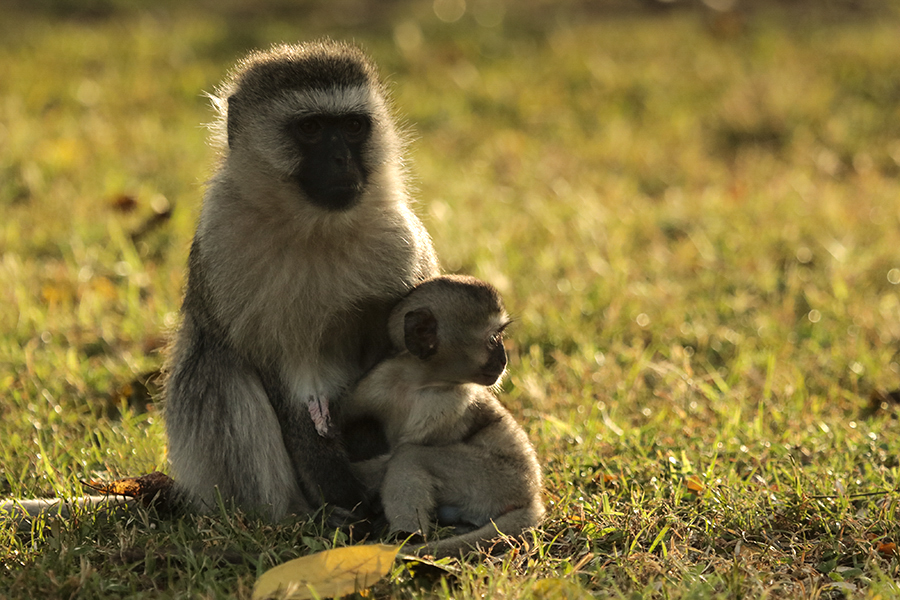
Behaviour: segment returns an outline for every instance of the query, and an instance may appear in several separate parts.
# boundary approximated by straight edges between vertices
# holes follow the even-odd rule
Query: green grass
[[[471,15],[452,25],[436,20],[429,4],[398,4],[371,24],[338,25],[327,12],[248,18],[228,3],[222,12],[113,10],[105,19],[12,13],[0,22],[0,293],[0,379],[0,495],[11,497],[81,494],[80,481],[142,474],[166,466],[163,423],[156,407],[142,411],[145,380],[161,366],[165,336],[177,322],[187,251],[213,156],[201,125],[213,117],[203,96],[248,49],[330,33],[364,42],[392,81],[395,103],[417,136],[410,153],[419,207],[447,269],[481,276],[499,286],[515,316],[504,400],[529,431],[545,466],[548,518],[527,546],[498,558],[469,561],[447,580],[400,570],[373,590],[375,597],[702,598],[887,598],[899,595],[900,557],[890,544],[900,545],[900,409],[887,393],[900,387],[900,20],[896,5],[877,11],[808,15],[776,9],[746,14],[737,27],[701,12],[593,12],[576,3],[531,16],[509,4],[503,26],[479,27]],[[0,596],[12,598],[139,597],[248,597],[256,576],[278,562],[347,541],[312,520],[271,526],[233,515],[165,520],[137,511],[127,518],[97,523],[90,516],[49,529],[33,540],[0,524]],[[132,240],[168,203],[172,216]]]

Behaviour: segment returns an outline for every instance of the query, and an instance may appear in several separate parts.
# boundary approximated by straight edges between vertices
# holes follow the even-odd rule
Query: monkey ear
[[[431,311],[427,308],[420,308],[407,312],[404,318],[404,331],[406,348],[411,353],[421,359],[426,359],[434,355],[438,349],[437,320]]]
[[[235,93],[227,98],[227,117],[226,121],[227,135],[227,140],[229,148],[232,148],[237,129],[237,122],[239,110],[239,101]]]

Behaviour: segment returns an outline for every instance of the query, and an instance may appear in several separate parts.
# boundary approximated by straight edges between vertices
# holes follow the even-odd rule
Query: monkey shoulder
[[[344,403],[344,410],[351,411],[355,414],[369,414],[380,417],[386,421],[391,417],[390,413],[402,412],[397,409],[409,410],[405,406],[412,402],[413,388],[409,374],[410,368],[402,361],[395,358],[390,358],[382,361],[371,369],[357,384],[355,388],[348,396]]]
[[[475,443],[482,437],[492,437],[519,428],[512,415],[488,389],[484,388],[483,392],[477,395],[468,405],[464,419],[467,426],[465,440],[470,443]]]
[[[524,430],[511,413],[487,387],[469,406],[465,417],[466,433],[462,440],[466,444],[480,446],[499,459],[517,462],[534,462],[534,450]]]

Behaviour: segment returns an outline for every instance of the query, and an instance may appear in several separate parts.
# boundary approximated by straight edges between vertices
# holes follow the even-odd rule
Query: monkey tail
[[[130,477],[105,483],[96,481],[82,482],[82,485],[100,494],[80,496],[69,499],[52,498],[48,499],[9,499],[0,501],[0,522],[13,522],[18,532],[31,530],[35,522],[45,522],[49,519],[59,519],[68,520],[81,515],[94,514],[105,517],[122,515],[130,507],[138,504],[156,509],[160,513],[171,512],[177,505],[177,495],[171,478],[159,471],[136,477]]]
[[[407,545],[403,547],[402,551],[419,556],[432,556],[436,558],[455,557],[461,557],[471,552],[476,551],[492,542],[496,543],[503,536],[519,537],[528,529],[539,524],[545,512],[543,505],[538,501],[525,507],[512,510],[492,520],[485,525],[471,532],[436,541],[423,544]]]
[[[104,495],[91,495],[73,498],[69,500],[55,498],[35,499],[10,499],[0,502],[0,522],[11,522],[15,524],[17,531],[22,532],[31,530],[34,522],[45,522],[49,519],[57,518],[67,520],[76,515],[97,512],[119,514],[138,501],[135,499],[122,496]]]

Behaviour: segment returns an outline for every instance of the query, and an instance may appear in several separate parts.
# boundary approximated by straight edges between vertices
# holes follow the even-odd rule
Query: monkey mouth
[[[347,180],[314,190],[307,191],[308,198],[311,203],[326,210],[337,212],[348,210],[357,204],[362,194],[362,187],[357,181]]]
[[[481,385],[490,387],[494,385],[498,382],[502,372],[491,371],[487,372],[483,371],[483,372],[478,373],[474,379],[474,383]]]
[[[336,210],[344,210],[353,206],[361,196],[361,186],[351,183],[334,185],[324,197],[327,207]]]

